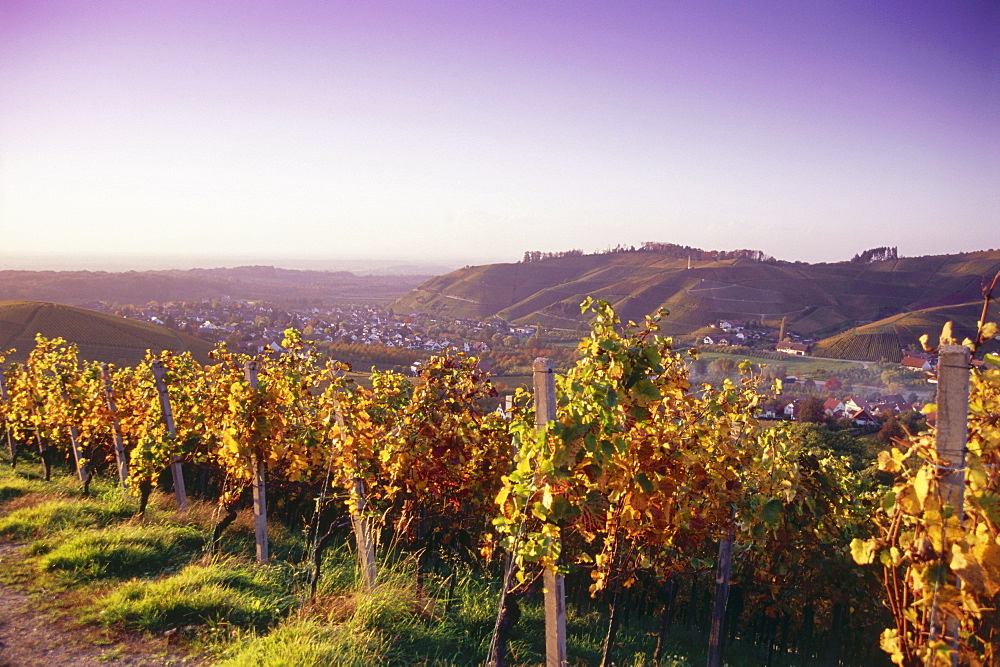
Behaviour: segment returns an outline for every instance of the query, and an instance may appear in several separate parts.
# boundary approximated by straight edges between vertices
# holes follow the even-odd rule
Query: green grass
[[[18,477],[0,480],[0,506],[15,498],[18,498],[31,492],[36,489],[36,485],[27,479]]]
[[[332,545],[325,554],[317,598],[306,603],[305,546],[299,531],[274,525],[271,566],[253,563],[249,517],[244,516],[226,532],[217,556],[206,556],[202,548],[215,517],[212,506],[194,502],[184,515],[174,512],[171,497],[156,493],[145,518],[134,517],[135,502],[110,480],[94,483],[94,497],[81,497],[78,481],[67,475],[48,483],[0,468],[0,498],[7,498],[7,509],[0,505],[2,537],[28,541],[17,557],[5,562],[8,583],[41,592],[49,605],[59,598],[83,622],[105,625],[112,632],[157,633],[179,628],[180,650],[209,652],[222,665],[481,665],[487,654],[498,604],[497,577],[468,564],[454,569],[442,562],[429,563],[422,587],[416,584],[414,554],[383,557],[376,591],[361,592],[350,537]],[[574,663],[597,664],[606,627],[606,607],[598,603],[581,610],[571,603],[567,610],[568,650]],[[544,618],[539,594],[521,602],[522,616],[513,631],[510,647],[511,665],[535,665],[544,662]],[[618,665],[652,665],[656,618],[636,616],[620,630],[613,658]],[[676,667],[703,663],[706,638],[697,631],[679,626],[670,634],[664,664]],[[736,645],[727,652],[727,664],[739,667],[761,664],[764,656]]]
[[[226,560],[214,563],[189,565],[176,574],[163,579],[127,582],[99,601],[102,623],[147,631],[159,631],[192,624],[218,624],[263,630],[284,616],[297,603],[286,568],[259,566],[233,560]]]
[[[192,527],[180,525],[125,525],[91,530],[76,534],[61,542],[38,560],[38,565],[41,570],[61,572],[75,578],[90,579],[146,576],[155,575],[184,563],[203,546],[205,535]]]
[[[481,581],[468,577],[457,589],[452,612],[445,612],[445,599],[417,589],[411,560],[381,570],[379,586],[371,593],[358,592],[351,564],[334,570],[314,603],[267,634],[248,637],[227,651],[222,665],[233,667],[245,665],[474,665],[482,663],[496,610],[496,596]]]
[[[346,667],[368,667],[372,665],[386,664],[390,648],[388,639],[384,634],[374,630],[361,631],[348,625],[333,626],[323,623],[319,618],[294,618],[278,627],[271,634],[254,638],[239,645],[218,663],[218,667],[305,667],[335,665]]]
[[[67,529],[106,525],[124,516],[118,509],[97,501],[66,498],[43,501],[36,505],[16,510],[0,519],[0,536],[19,540],[45,537]]]
[[[827,358],[797,357],[790,355],[785,359],[778,360],[759,357],[745,354],[735,355],[713,352],[700,352],[698,357],[709,363],[717,358],[724,357],[738,361],[743,359],[747,359],[756,364],[765,364],[769,366],[775,366],[782,365],[786,367],[789,376],[814,376],[828,372],[832,375],[837,375],[837,368],[861,368],[861,364],[851,361]]]

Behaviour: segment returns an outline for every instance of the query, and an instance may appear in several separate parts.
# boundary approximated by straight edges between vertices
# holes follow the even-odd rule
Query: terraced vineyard
[[[146,349],[179,351],[190,350],[197,358],[207,361],[207,354],[211,347],[208,343],[158,325],[130,320],[90,310],[54,303],[31,301],[0,301],[0,350],[13,348],[18,351],[9,358],[13,361],[22,361],[28,350],[34,347],[36,333],[51,338],[63,338],[78,345],[82,358],[128,365],[136,364],[142,359]]]
[[[813,356],[838,359],[898,362],[902,359],[902,350],[906,346],[895,331],[884,333],[854,333],[853,331],[821,342],[812,351]]]
[[[975,335],[974,324],[980,315],[982,302],[970,302],[959,304],[921,309],[888,317],[823,340],[814,345],[812,355],[819,357],[871,361],[900,361],[902,350],[917,345],[921,335],[926,334],[935,339],[946,321],[953,321],[955,336],[960,340]],[[991,341],[982,348],[986,351],[993,351],[1000,346],[997,341]]]

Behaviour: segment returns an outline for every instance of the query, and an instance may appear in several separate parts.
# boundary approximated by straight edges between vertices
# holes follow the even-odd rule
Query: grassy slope
[[[5,558],[0,583],[25,589],[52,610],[92,628],[78,634],[98,639],[110,631],[116,644],[141,635],[155,639],[170,631],[176,641],[162,665],[189,657],[228,666],[292,665],[477,665],[483,662],[496,612],[497,586],[485,572],[458,570],[454,588],[444,572],[426,571],[424,588],[415,587],[413,556],[381,563],[377,591],[360,593],[349,540],[329,549],[317,598],[303,606],[305,581],[303,533],[271,524],[272,564],[264,566],[253,563],[252,520],[245,515],[225,533],[213,556],[206,555],[203,548],[215,518],[212,507],[194,501],[185,515],[175,514],[170,496],[156,493],[146,517],[134,517],[136,501],[106,480],[95,480],[92,498],[82,498],[74,476],[55,477],[52,483],[43,482],[22,463],[17,473],[0,466],[0,541],[23,543],[16,555]],[[597,608],[582,613],[570,608],[567,621],[569,653],[584,664],[597,664],[604,631],[604,614]],[[523,603],[523,616],[514,633],[511,665],[537,665],[544,659],[544,622],[540,601]],[[656,626],[648,618],[620,630],[619,664],[648,665]],[[680,626],[668,637],[666,665],[677,667],[703,663],[705,637]],[[732,647],[731,665],[757,665],[764,656],[737,644]],[[130,657],[108,648],[107,662]]]
[[[211,347],[208,343],[154,324],[140,322],[80,308],[53,303],[29,301],[0,301],[0,349],[15,348],[17,352],[9,360],[22,361],[34,346],[36,333],[51,338],[60,337],[77,344],[84,359],[112,362],[120,365],[136,363],[142,359],[146,349],[179,351],[190,350],[202,362],[208,361],[207,354]]]

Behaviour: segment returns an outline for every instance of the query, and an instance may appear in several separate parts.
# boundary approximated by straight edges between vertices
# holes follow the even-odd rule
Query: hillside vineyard
[[[638,320],[665,307],[671,315],[663,323],[663,333],[688,340],[711,333],[708,325],[727,320],[760,322],[777,331],[784,320],[784,330],[817,341],[818,355],[844,358],[899,361],[900,350],[915,342],[920,333],[939,328],[949,319],[969,328],[979,319],[983,282],[1000,271],[1000,251],[993,250],[956,255],[882,259],[880,254],[864,261],[818,264],[780,262],[754,252],[736,257],[666,244],[648,244],[648,248],[592,254],[572,253],[536,261],[468,267],[428,280],[392,304],[395,313],[421,312],[441,317],[483,319],[495,317],[517,324],[535,324],[558,329],[586,326],[577,305],[588,296],[609,302],[623,319]],[[864,348],[843,353],[863,355],[843,357],[837,345],[843,335]]]
[[[24,364],[4,364],[2,415],[12,461],[38,456],[47,475],[67,459],[87,485],[121,445],[123,480],[144,508],[163,471],[174,467],[216,497],[224,515],[235,517],[244,489],[253,487],[255,513],[266,517],[267,497],[279,498],[286,522],[305,518],[315,540],[344,518],[352,520],[369,588],[377,581],[368,540],[381,533],[383,544],[420,555],[418,571],[450,553],[501,578],[505,552],[514,568],[499,615],[536,586],[535,573],[546,570],[565,576],[569,604],[586,606],[591,595],[611,603],[605,655],[614,652],[617,607],[626,595],[669,625],[675,613],[688,614],[695,624],[711,620],[707,605],[696,611],[717,568],[732,568],[733,591],[714,592],[716,601],[734,595],[734,607],[716,604],[712,650],[722,647],[721,624],[746,638],[777,621],[797,630],[782,638],[780,650],[810,658],[851,645],[844,662],[867,665],[880,648],[907,665],[950,659],[936,627],[955,627],[961,659],[994,660],[999,630],[992,609],[1000,592],[998,527],[1000,368],[972,372],[964,519],[947,509],[938,480],[944,463],[935,452],[933,433],[914,434],[877,457],[881,474],[846,455],[807,444],[790,425],[758,422],[755,409],[772,390],[744,364],[742,380],[692,387],[683,357],[660,334],[657,316],[626,326],[608,303],[585,301],[592,329],[579,343],[580,360],[555,382],[555,418],[537,426],[530,392],[520,391],[504,414],[483,411],[482,400],[495,392],[474,358],[451,351],[429,360],[414,383],[395,373],[374,373],[366,387],[347,380],[344,365],[318,357],[298,332],[287,330],[282,352],[250,358],[218,349],[211,365],[202,366],[187,353],[150,355],[138,366],[106,369],[79,361],[77,349],[59,340],[39,339]],[[901,597],[885,586],[925,586],[929,572],[951,573],[956,579],[938,579],[938,590],[962,604],[940,605],[918,588]],[[267,523],[257,522],[257,560],[267,561]],[[492,647],[500,652],[510,626],[498,621]],[[181,505],[184,485],[174,484]]]

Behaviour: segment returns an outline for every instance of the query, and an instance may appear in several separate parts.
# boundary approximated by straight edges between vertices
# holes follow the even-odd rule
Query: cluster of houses
[[[923,406],[922,402],[911,403],[900,394],[890,394],[870,401],[859,397],[827,398],[823,403],[823,412],[826,417],[837,420],[846,419],[860,426],[870,426],[883,422],[887,417],[913,411],[919,411]],[[800,420],[800,412],[805,401],[812,399],[778,396],[775,400],[768,403],[761,412],[760,417],[766,419],[785,419],[796,421]]]
[[[798,356],[807,356],[810,348],[808,343],[795,334],[791,334],[784,340],[780,340],[777,332],[752,326],[748,322],[732,319],[724,319],[708,326],[719,331],[712,332],[702,337],[701,343],[705,345],[738,346],[761,348],[770,348],[774,345],[774,350],[778,352]]]
[[[117,312],[125,316],[170,327],[212,342],[227,341],[235,350],[257,354],[269,348],[277,350],[287,328],[291,327],[303,331],[309,339],[318,342],[375,345],[433,352],[454,347],[469,353],[482,354],[491,351],[489,342],[477,339],[488,326],[493,334],[525,339],[535,334],[535,328],[530,326],[515,326],[499,321],[481,322],[465,319],[451,319],[444,321],[417,314],[399,318],[381,307],[370,305],[357,305],[289,311],[263,303],[224,298],[197,302],[174,302],[111,309],[103,304],[93,304],[94,309]]]
[[[732,319],[725,319],[709,325],[713,330],[717,328],[718,332],[712,332],[704,336],[701,342],[706,345],[760,347],[774,344],[778,337],[774,332],[750,326],[745,321]]]

